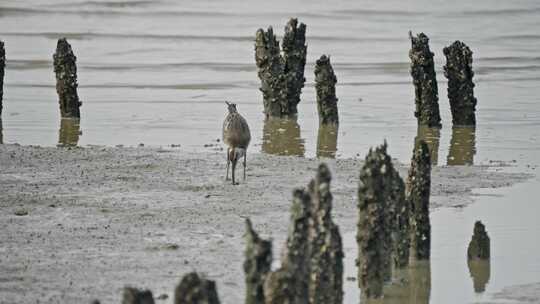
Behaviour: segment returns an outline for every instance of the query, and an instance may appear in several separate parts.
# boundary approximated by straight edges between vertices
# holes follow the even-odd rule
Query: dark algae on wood
[[[77,81],[77,76],[76,57],[73,52],[72,48],[65,38],[62,38],[58,40],[56,52],[53,56],[54,62],[54,71],[56,75],[56,88],[58,95],[61,114],[61,118],[80,118],[80,111],[79,109],[82,104],[79,99],[77,91],[78,84]]]
[[[448,95],[452,116],[453,125],[462,126],[472,126],[476,125],[475,111],[477,100],[474,96],[474,86],[473,79],[474,73],[472,67],[473,58],[472,57],[472,52],[466,44],[460,41],[456,41],[451,45],[444,48],[443,51],[446,57],[446,64],[444,67],[444,74],[448,81]]]
[[[438,96],[438,89],[433,58],[434,54],[430,51],[429,44],[429,38],[423,33],[418,34],[415,38],[410,31],[409,34],[412,46],[409,53],[411,61],[411,75],[413,79],[413,83],[415,88],[415,101],[416,107],[415,114],[419,125],[425,125],[429,127],[441,127],[441,120],[439,111]]]
[[[317,96],[317,105],[319,117],[319,124],[333,124],[337,125],[339,123],[337,101],[335,85],[336,85],[337,81],[333,68],[330,62],[330,57],[323,55],[316,61],[315,71],[315,84]]]
[[[261,239],[255,231],[254,231],[250,220],[246,218],[246,232],[245,237],[246,243],[245,260],[243,266],[245,275],[246,287],[246,293],[245,304],[264,304],[264,295],[263,286],[265,278],[271,269],[272,257],[272,245],[271,241]]]

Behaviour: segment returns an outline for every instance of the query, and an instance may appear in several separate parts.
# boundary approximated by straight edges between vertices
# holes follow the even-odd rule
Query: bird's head
[[[226,103],[228,107],[229,113],[235,113],[237,112],[236,105],[237,104],[231,103],[230,103],[227,101],[224,102]]]

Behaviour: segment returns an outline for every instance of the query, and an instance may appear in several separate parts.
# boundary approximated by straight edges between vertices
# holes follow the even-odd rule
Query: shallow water
[[[497,2],[493,1],[364,1],[360,2],[334,1],[330,7],[326,1],[168,1],[2,0],[0,4],[0,39],[6,42],[7,63],[0,142],[53,146],[58,144],[145,145],[164,146],[180,144],[182,150],[201,151],[220,149],[221,124],[226,112],[225,100],[236,102],[239,110],[250,123],[253,141],[249,152],[330,157],[363,157],[371,146],[388,141],[391,156],[408,163],[416,138],[426,139],[431,147],[433,163],[439,165],[468,165],[500,161],[513,163],[518,171],[540,165],[540,36],[537,32],[540,25],[540,2],[531,0]],[[443,209],[433,212],[433,258],[431,262],[431,303],[468,302],[476,300],[462,248],[469,239],[474,219],[485,219],[492,239],[494,257],[485,295],[509,285],[540,281],[540,273],[528,270],[537,266],[531,258],[515,259],[507,253],[521,236],[509,232],[530,229],[525,222],[508,220],[508,211],[516,218],[538,213],[538,206],[529,204],[520,191],[503,189],[504,197],[479,196],[475,205],[461,209]],[[308,61],[306,67],[306,81],[297,121],[265,121],[254,58],[254,33],[260,27],[273,26],[279,36],[289,17],[296,17],[307,24]],[[478,100],[476,129],[452,128],[443,70],[444,58],[442,48],[457,39],[465,41],[474,52],[475,94]],[[417,128],[414,116],[414,91],[409,73],[409,29],[415,32],[424,31],[431,39],[431,48],[435,55],[443,129],[439,130]],[[58,37],[68,37],[78,58],[79,94],[83,102],[80,124],[60,120],[52,66],[52,57]],[[313,68],[315,60],[322,54],[330,54],[337,77],[340,118],[339,130],[320,130],[316,111]],[[539,182],[535,180],[526,192],[538,194]],[[512,274],[498,275],[516,263],[520,264]],[[509,201],[523,204],[509,211]],[[538,244],[533,244],[532,252],[539,252]]]

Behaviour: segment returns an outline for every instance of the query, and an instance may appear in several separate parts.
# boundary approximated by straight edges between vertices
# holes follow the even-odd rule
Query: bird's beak
[[[229,106],[230,106],[229,102],[227,101],[224,102]]]

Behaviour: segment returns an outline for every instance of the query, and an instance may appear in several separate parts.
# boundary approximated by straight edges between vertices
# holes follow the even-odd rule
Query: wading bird
[[[223,133],[223,142],[228,146],[227,153],[227,163],[226,180],[228,180],[229,168],[229,164],[232,163],[232,184],[236,186],[235,177],[235,170],[238,160],[243,157],[243,165],[244,169],[243,173],[244,181],[246,178],[246,168],[247,148],[251,139],[250,130],[247,121],[237,112],[236,105],[237,104],[226,102],[229,112],[224,121],[222,133]]]

